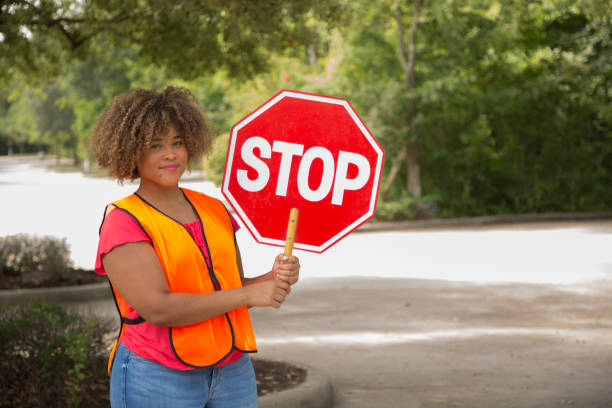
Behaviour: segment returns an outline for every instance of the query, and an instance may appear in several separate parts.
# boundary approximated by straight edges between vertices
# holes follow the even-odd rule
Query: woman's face
[[[186,168],[188,160],[188,154],[182,137],[177,131],[174,126],[170,126],[169,131],[164,135],[155,136],[151,142],[137,162],[137,167],[142,183],[152,182],[163,187],[172,187],[177,185],[180,178]]]

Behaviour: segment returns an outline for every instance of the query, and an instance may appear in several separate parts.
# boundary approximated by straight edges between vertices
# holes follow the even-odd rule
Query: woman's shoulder
[[[124,244],[136,242],[151,242],[148,236],[141,228],[135,219],[128,213],[114,206],[109,206],[106,213],[100,229],[100,234],[95,265],[95,271],[100,274],[104,275],[106,273],[103,267],[101,260],[102,256],[106,254],[116,247]]]
[[[141,238],[144,236],[148,241],[148,238],[140,226],[137,220],[129,213],[113,205],[109,205],[107,208],[104,220],[101,227],[100,232],[101,237],[104,236],[120,237],[125,238],[136,237]]]

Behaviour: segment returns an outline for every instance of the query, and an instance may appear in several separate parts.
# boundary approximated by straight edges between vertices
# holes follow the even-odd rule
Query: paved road
[[[336,407],[539,407],[612,407],[612,285],[609,281],[588,287],[577,288],[527,284],[491,286],[408,279],[342,279],[305,281],[279,311],[257,310],[253,312],[262,357],[292,360],[315,366],[331,377],[336,395]]]
[[[612,407],[612,278],[588,284],[561,285],[541,284],[480,284],[411,279],[343,278],[306,279],[298,284],[291,296],[279,310],[262,309],[252,310],[261,357],[300,362],[316,367],[331,378],[335,392],[336,408],[455,407],[562,407],[599,408]],[[88,305],[89,309],[112,317],[115,313],[111,302],[96,302]]]
[[[576,223],[552,223],[545,227],[566,232],[542,231],[542,225],[538,224],[539,235],[517,235],[526,241],[499,241],[499,227],[480,227],[476,230],[496,234],[471,233],[456,235],[463,228],[454,228],[450,234],[382,234],[385,244],[373,249],[370,235],[352,234],[353,245],[344,244],[328,256],[309,260],[304,256],[304,264],[324,272],[334,261],[334,278],[308,278],[299,283],[281,310],[252,310],[261,357],[291,360],[317,367],[332,379],[336,395],[336,407],[425,407],[564,407],[597,408],[612,407],[612,268],[607,244],[612,232],[612,222],[580,222],[581,231],[575,231]],[[101,186],[90,179],[55,177],[53,183],[42,176],[55,173],[30,172],[33,178],[17,184],[11,179],[0,182],[12,197],[22,197],[26,191],[51,188],[56,196],[62,185],[96,188],[96,205],[82,205],[83,208],[99,208]],[[112,300],[79,305],[100,315],[116,318]],[[484,284],[489,277],[503,278],[517,276],[523,282],[549,282],[545,284]],[[363,273],[375,271],[370,277],[355,278],[347,277],[354,269],[341,268],[348,260]],[[409,248],[413,262],[409,267],[400,263],[408,255],[397,252],[395,244]],[[393,267],[421,271],[411,279],[404,278],[402,269],[388,271]],[[449,282],[443,278],[452,275],[472,279],[472,283]],[[535,224],[515,224],[509,227],[513,231],[533,230]],[[78,220],[79,238],[86,231],[96,231],[97,223],[88,229]],[[377,279],[381,263],[376,257],[385,261],[382,273],[393,277]],[[367,253],[372,261],[356,260],[355,253]],[[83,220],[98,220],[98,209],[93,215],[83,214]],[[49,231],[58,231],[66,227],[65,223],[59,226],[49,225]],[[5,173],[14,163],[0,161]],[[441,277],[437,280],[414,279],[415,276]],[[604,234],[605,240],[593,239],[593,234]],[[91,257],[92,250],[81,250],[83,256]],[[517,257],[515,253],[525,251],[531,255]],[[485,263],[478,253],[489,256]],[[583,283],[593,277],[597,282]],[[265,266],[271,257],[265,254]],[[546,241],[545,249],[537,245]],[[550,282],[567,282],[560,286]]]

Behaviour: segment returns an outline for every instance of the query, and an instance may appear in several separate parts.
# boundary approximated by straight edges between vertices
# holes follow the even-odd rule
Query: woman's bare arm
[[[164,272],[155,252],[148,242],[136,242],[118,246],[102,257],[103,265],[113,286],[132,307],[147,321],[152,324],[166,326],[179,326],[197,323],[214,317],[245,305],[278,308],[285,298],[289,290],[289,283],[278,280],[266,280],[247,285],[241,288],[204,294],[178,293],[171,293]]]

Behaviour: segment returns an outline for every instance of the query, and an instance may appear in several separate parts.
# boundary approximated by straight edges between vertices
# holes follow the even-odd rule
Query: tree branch
[[[390,188],[398,174],[400,169],[406,158],[408,153],[408,147],[406,143],[403,143],[402,146],[395,159],[388,175],[385,181],[382,191],[382,197],[385,198]]]
[[[413,7],[413,13],[410,32],[409,54],[408,57],[408,70],[406,74],[407,84],[409,90],[415,89],[415,79],[414,70],[416,50],[416,35],[419,16],[419,7],[418,0],[414,0]]]
[[[418,0],[414,0],[413,5],[413,12],[410,30],[410,38],[407,51],[404,41],[404,34],[402,16],[403,16],[401,6],[398,4],[396,8],[395,18],[397,26],[398,44],[398,52],[406,80],[407,88],[409,92],[415,88],[415,79],[414,70],[416,55],[416,37],[419,15],[419,4]]]
[[[109,19],[101,19],[99,20],[83,18],[67,18],[63,17],[51,19],[44,22],[42,21],[31,21],[30,25],[44,25],[48,27],[56,27],[64,36],[69,41],[72,50],[75,50],[82,45],[88,40],[107,29],[106,25],[111,25],[121,23],[132,18],[131,15],[123,13]],[[85,35],[81,34],[77,31],[73,32],[69,31],[63,23],[73,24],[92,23],[98,27],[91,32]]]
[[[111,24],[120,23],[129,19],[133,17],[131,15],[122,13],[112,18],[102,19],[76,18],[61,17],[55,18],[45,21],[40,21],[34,20],[29,23],[39,25],[50,25],[60,23],[76,24],[81,23],[106,24]]]
[[[406,121],[409,125],[410,129],[400,151],[385,183],[383,190],[383,197],[388,192],[392,184],[398,173],[404,159],[407,164],[407,180],[406,184],[409,195],[415,197],[420,197],[421,193],[420,176],[420,170],[418,161],[419,147],[416,141],[414,120],[417,114],[417,103],[415,97],[413,96],[408,99],[408,108]],[[420,8],[418,0],[413,0],[413,7],[409,38],[408,48],[406,50],[406,45],[404,41],[403,18],[401,6],[398,2],[396,8],[395,19],[397,24],[398,46],[398,52],[401,64],[405,77],[407,91],[410,92],[416,88],[415,73],[416,51],[416,36],[418,25]],[[424,6],[428,6],[428,0],[425,0]],[[407,138],[412,135],[412,142]]]
[[[402,11],[399,3],[396,7],[396,12],[394,17],[396,21],[397,27],[398,45],[397,45],[399,57],[400,57],[400,62],[405,73],[408,69],[408,58],[406,52],[404,41],[404,35],[402,17]]]

